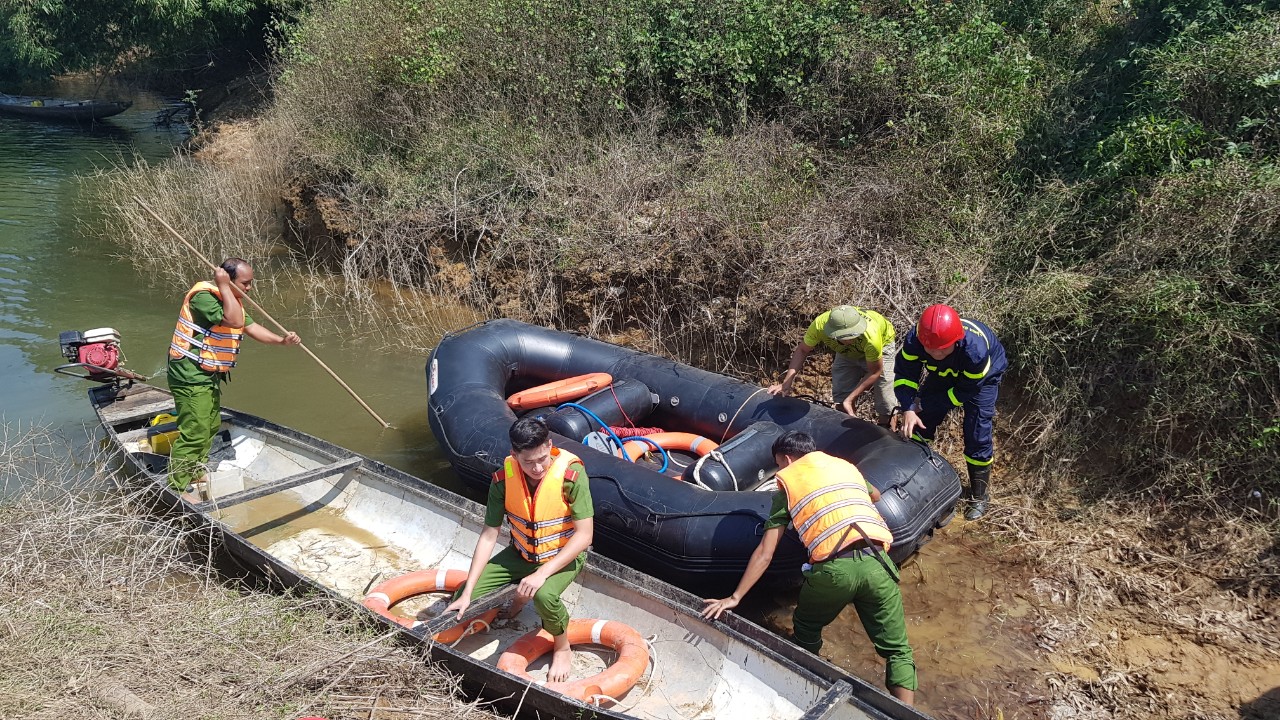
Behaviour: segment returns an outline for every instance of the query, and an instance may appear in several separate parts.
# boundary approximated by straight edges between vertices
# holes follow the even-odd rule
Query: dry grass
[[[289,162],[296,154],[296,129],[279,112],[264,119],[218,124],[198,137],[191,148],[162,163],[122,162],[88,179],[97,200],[106,208],[105,223],[90,230],[121,248],[152,285],[180,292],[196,280],[208,277],[211,272],[133,199],[139,197],[213,263],[230,256],[244,257],[256,266],[254,297],[284,324],[303,314],[322,331],[330,329],[348,334],[357,327],[362,342],[386,348],[430,349],[445,331],[479,318],[473,309],[477,298],[457,295],[457,280],[431,286],[397,270],[422,265],[409,243],[403,253],[387,248],[364,247],[387,235],[364,227],[348,227],[335,242],[355,243],[354,251],[341,254],[339,275],[329,271],[334,252],[314,235],[304,244],[294,233],[316,231],[305,226],[304,209],[288,206],[281,192],[291,181]],[[339,221],[331,212],[316,227]]]
[[[103,226],[92,231],[122,246],[125,258],[146,269],[146,277],[157,286],[186,288],[194,279],[208,276],[211,271],[133,200],[137,195],[213,263],[238,255],[256,263],[269,257],[289,261],[288,251],[281,242],[285,218],[279,190],[286,182],[286,166],[294,136],[287,122],[265,124],[243,123],[218,127],[218,143],[202,147],[203,139],[166,162],[151,164],[141,160],[122,161],[114,167],[100,172],[89,180],[99,202],[106,210]],[[270,284],[270,275],[263,273],[262,284]]]
[[[1274,518],[1242,519],[1225,509],[1206,504],[1193,516],[1186,505],[1172,506],[1157,499],[1112,500],[1084,506],[1063,491],[1044,496],[1045,482],[1020,478],[998,488],[996,508],[981,524],[1015,558],[1029,560],[1035,572],[1029,583],[1043,604],[1036,631],[1039,646],[1059,670],[1045,677],[1046,688],[1055,708],[1052,717],[1177,718],[1238,717],[1263,718],[1278,708],[1269,697],[1280,674],[1280,616],[1274,594],[1280,571]]]
[[[38,430],[19,431],[7,425],[0,457],[0,522],[6,530],[0,537],[0,633],[0,717],[27,718],[278,719],[315,714],[335,719],[478,718],[495,716],[454,696],[455,680],[378,631],[357,621],[348,610],[324,599],[266,594],[223,583],[202,557],[190,555],[191,541],[180,527],[145,513],[127,492],[115,487],[101,457],[89,464],[73,463],[66,442]]]

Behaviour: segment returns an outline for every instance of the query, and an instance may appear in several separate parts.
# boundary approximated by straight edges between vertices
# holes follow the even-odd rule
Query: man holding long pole
[[[290,337],[295,338],[280,344],[296,344],[323,369],[384,428],[390,428],[389,424],[384,420],[344,381],[327,365],[289,331],[271,316],[245,292],[248,285],[233,284],[238,294],[235,299],[251,306],[255,311],[285,334],[283,338],[268,331],[267,335],[284,340]],[[168,232],[207,266],[216,273],[218,269],[194,246],[141,199],[135,195],[134,199],[143,210],[163,226]],[[259,337],[261,328],[249,333],[251,337]],[[249,268],[249,283],[252,279],[252,268]],[[263,342],[275,342],[269,338]],[[246,262],[236,259],[247,267]]]
[[[221,426],[221,384],[229,380],[237,359],[243,335],[268,345],[297,345],[302,342],[296,333],[288,332],[281,336],[255,323],[241,304],[240,295],[250,291],[253,279],[253,267],[243,259],[229,258],[214,270],[214,282],[198,281],[185,295],[171,342],[167,369],[168,383],[177,408],[179,436],[171,448],[169,484],[191,501],[203,500],[198,494],[187,492],[193,483],[207,482],[207,463],[212,441]]]

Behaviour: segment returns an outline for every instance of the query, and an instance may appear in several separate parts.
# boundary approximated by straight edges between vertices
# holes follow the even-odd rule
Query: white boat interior
[[[212,497],[198,507],[300,575],[358,603],[373,585],[402,574],[428,568],[467,570],[481,525],[476,506],[452,507],[385,476],[359,458],[332,457],[269,428],[243,427],[227,421],[210,459]],[[783,720],[799,718],[827,692],[829,683],[788,666],[770,653],[664,601],[661,596],[592,570],[591,561],[563,597],[573,617],[618,620],[637,630],[650,643],[650,667],[631,690],[604,707],[627,716],[657,720]],[[460,639],[455,649],[491,666],[515,639],[541,626],[531,603],[516,618],[497,620],[489,631]],[[613,649],[576,645],[573,680],[595,674],[613,659]],[[393,612],[420,619],[433,618],[450,599],[443,594],[411,598],[393,607]],[[127,452],[152,452],[145,429],[122,434],[119,439]],[[848,700],[822,717],[848,719],[875,717]],[[549,657],[532,663],[529,670],[535,680],[544,678]]]

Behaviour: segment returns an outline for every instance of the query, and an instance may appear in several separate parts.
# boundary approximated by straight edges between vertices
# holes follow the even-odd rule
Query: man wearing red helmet
[[[1005,350],[991,329],[978,321],[961,318],[951,306],[937,304],[927,308],[916,325],[907,335],[896,359],[894,391],[902,414],[899,430],[903,437],[923,442],[932,442],[937,426],[953,408],[964,407],[964,454],[971,486],[969,507],[965,513],[966,519],[975,520],[985,515],[989,500],[988,487],[993,456],[992,426],[999,383],[1007,366]],[[926,369],[929,373],[921,384],[921,376]]]

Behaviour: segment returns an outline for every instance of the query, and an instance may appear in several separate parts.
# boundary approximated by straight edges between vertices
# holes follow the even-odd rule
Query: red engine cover
[[[79,346],[79,362],[113,370],[118,366],[119,358],[119,347],[113,343],[94,343]]]

